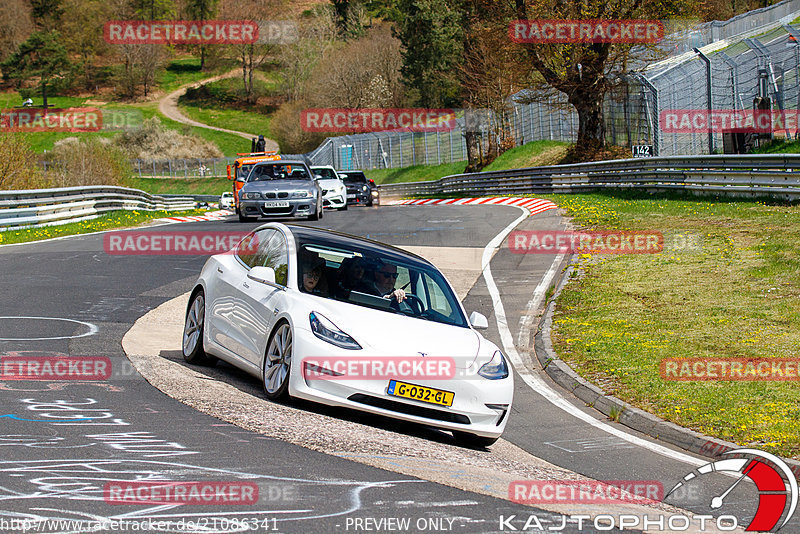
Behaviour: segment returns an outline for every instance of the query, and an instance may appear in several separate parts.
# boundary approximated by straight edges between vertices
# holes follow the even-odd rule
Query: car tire
[[[494,444],[499,438],[492,438],[480,436],[466,432],[460,431],[453,431],[453,434],[457,442],[463,445],[474,448],[484,448]]]
[[[372,207],[373,203],[371,197],[370,200],[366,202],[365,206],[366,205],[368,207]]]
[[[284,320],[279,322],[269,338],[262,368],[262,381],[265,394],[268,399],[275,401],[289,398],[288,388],[290,379],[293,347],[293,336],[291,326]]]
[[[338,211],[346,211],[348,209],[348,205],[345,203],[342,207],[338,208]]]
[[[193,295],[187,310],[182,343],[182,351],[185,362],[197,365],[212,365],[216,363],[217,359],[206,354],[204,350],[203,344],[205,309],[204,290],[200,289]]]
[[[314,221],[318,220],[322,218],[322,213],[320,212],[324,211],[318,207],[314,213],[310,213],[308,216],[308,220],[310,221]]]
[[[239,222],[251,222],[255,220],[255,218],[245,216],[241,213],[241,209],[238,213]]]

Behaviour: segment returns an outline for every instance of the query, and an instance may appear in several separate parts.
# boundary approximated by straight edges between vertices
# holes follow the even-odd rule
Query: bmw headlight
[[[491,360],[483,365],[478,371],[478,374],[483,377],[492,380],[503,379],[508,377],[509,375],[508,367],[504,356],[501,351],[498,350],[494,352]]]
[[[352,350],[358,350],[362,348],[352,337],[342,331],[334,324],[329,320],[317,312],[311,312],[309,316],[311,329],[315,336],[327,342],[342,348]]]
[[[368,189],[366,185],[365,185],[363,186],[362,187],[362,191],[367,191],[367,189]]]
[[[262,194],[258,192],[246,192],[241,195],[243,200],[255,200],[260,199],[262,198]]]
[[[305,190],[303,191],[296,191],[292,192],[291,197],[294,198],[307,198],[312,196],[312,192]]]

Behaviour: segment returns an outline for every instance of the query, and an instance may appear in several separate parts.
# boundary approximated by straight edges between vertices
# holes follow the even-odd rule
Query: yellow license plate
[[[387,392],[390,395],[446,406],[452,406],[455,393],[407,383],[394,380],[390,380]]]

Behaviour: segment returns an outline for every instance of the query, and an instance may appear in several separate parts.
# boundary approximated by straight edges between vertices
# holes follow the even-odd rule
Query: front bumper
[[[370,199],[370,194],[369,190],[365,191],[359,190],[347,190],[347,202],[349,205],[364,204],[369,203]]]
[[[462,431],[490,438],[498,437],[502,434],[507,422],[513,398],[513,374],[502,380],[489,380],[474,374],[455,378],[420,379],[395,377],[396,380],[448,391],[455,393],[452,406],[448,407],[404,398],[388,394],[388,388],[391,377],[368,378],[352,380],[307,378],[303,372],[303,356],[293,359],[290,395],[332,406],[344,407],[444,429]],[[339,349],[317,338],[309,330],[297,329],[294,341],[295,354],[318,359],[323,355],[333,361],[337,357],[369,357],[368,350],[355,351]]]
[[[316,198],[293,199],[280,200],[289,206],[275,207],[267,207],[266,203],[276,201],[270,200],[240,200],[240,207],[241,212],[244,216],[251,217],[292,216],[306,216],[315,212],[317,203]]]
[[[346,206],[346,196],[342,194],[330,194],[323,197],[323,207],[330,208],[340,208]]]

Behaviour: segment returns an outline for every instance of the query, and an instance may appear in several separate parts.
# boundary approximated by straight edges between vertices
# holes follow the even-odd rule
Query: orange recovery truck
[[[232,166],[227,165],[227,179],[233,181],[233,193],[235,209],[236,213],[239,214],[239,191],[243,186],[248,175],[254,164],[264,161],[272,161],[281,159],[276,151],[271,152],[247,153],[237,153],[238,157]]]

